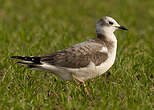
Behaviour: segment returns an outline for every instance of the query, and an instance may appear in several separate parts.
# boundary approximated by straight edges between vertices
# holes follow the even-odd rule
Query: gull
[[[12,56],[11,58],[19,59],[23,61],[19,61],[15,63],[25,65],[29,68],[35,70],[39,70],[52,73],[53,74],[64,80],[71,81],[73,78],[78,81],[84,84],[85,87],[85,81],[94,77],[99,76],[106,72],[114,63],[116,56],[117,44],[117,40],[115,34],[114,36],[114,31],[118,29],[127,30],[129,30],[123,26],[119,25],[113,18],[106,16],[97,21],[96,26],[96,37],[85,41],[81,43],[77,44],[74,45],[69,48],[63,50],[59,50],[42,56]]]

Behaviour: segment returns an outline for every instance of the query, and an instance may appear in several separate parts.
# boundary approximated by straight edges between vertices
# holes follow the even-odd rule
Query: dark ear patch
[[[102,18],[98,21],[103,21],[103,18]]]
[[[104,23],[104,19],[102,18],[98,20],[100,21],[96,22],[101,25],[105,24]]]

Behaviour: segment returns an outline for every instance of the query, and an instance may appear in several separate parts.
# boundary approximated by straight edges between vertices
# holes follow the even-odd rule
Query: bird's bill
[[[123,26],[119,26],[118,28],[124,30],[129,30],[127,28]]]

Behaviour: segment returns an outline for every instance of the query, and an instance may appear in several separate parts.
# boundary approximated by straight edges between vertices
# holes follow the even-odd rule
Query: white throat
[[[97,32],[97,35],[100,35],[98,34],[105,36],[105,38],[107,41],[111,41],[117,43],[117,41],[116,37],[113,32]]]
[[[103,34],[105,35],[107,40],[110,41],[117,42],[116,36],[115,36],[113,32],[107,32]]]

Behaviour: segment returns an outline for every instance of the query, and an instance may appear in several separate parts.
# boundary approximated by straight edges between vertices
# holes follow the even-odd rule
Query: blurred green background
[[[0,110],[46,110],[50,109],[69,110],[106,110],[152,110],[154,105],[153,104],[154,100],[153,93],[154,89],[153,85],[154,65],[153,63],[154,59],[154,33],[154,0],[76,0],[78,1],[70,0],[0,0]],[[120,24],[125,26],[130,30],[127,32],[120,31],[114,32],[118,40],[118,45],[117,56],[114,66],[108,71],[112,72],[110,76],[106,73],[103,75],[86,82],[87,87],[90,92],[92,99],[86,96],[81,85],[74,82],[61,81],[50,73],[29,70],[15,64],[14,60],[10,59],[10,56],[15,55],[40,55],[68,47],[72,45],[94,37],[96,37],[95,32],[95,25],[97,20],[104,16],[111,16]]]

